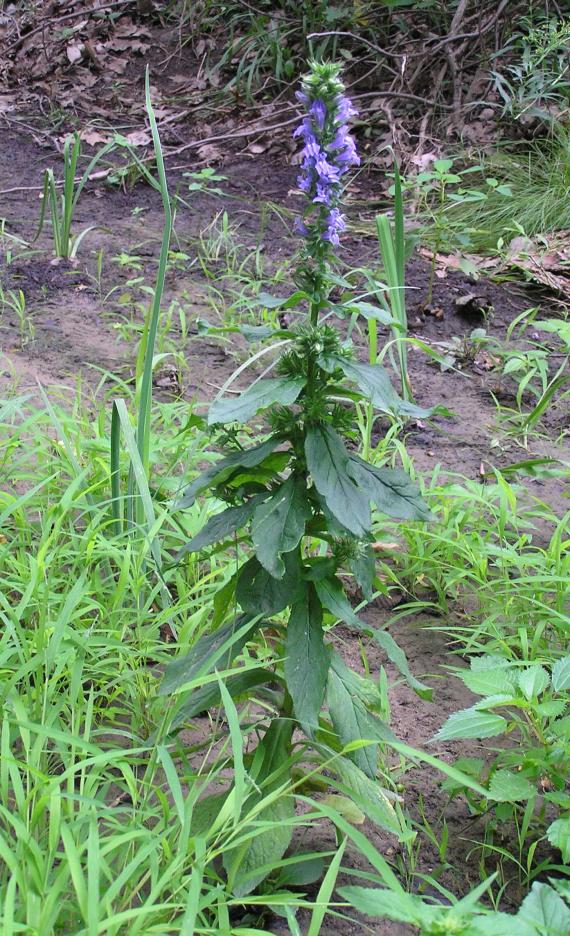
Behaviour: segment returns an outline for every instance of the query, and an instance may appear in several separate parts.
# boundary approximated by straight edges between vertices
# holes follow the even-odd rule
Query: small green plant
[[[472,246],[471,231],[461,220],[461,212],[467,206],[475,206],[480,213],[485,214],[485,205],[490,198],[507,199],[513,194],[509,185],[494,178],[484,176],[482,188],[468,187],[469,175],[482,172],[482,165],[470,166],[464,169],[458,169],[455,158],[436,159],[431,168],[420,172],[412,178],[403,180],[402,188],[413,193],[416,199],[416,211],[425,222],[420,234],[432,244],[432,254],[425,305],[431,305],[433,297],[433,288],[437,255],[443,249],[453,249],[457,246],[464,249]],[[391,189],[397,193],[397,183]]]
[[[38,229],[34,241],[40,236],[44,223],[45,215],[49,211],[54,248],[57,257],[71,259],[75,257],[82,241],[94,226],[88,227],[75,237],[72,233],[72,227],[75,210],[80,196],[95,166],[114,146],[114,141],[107,144],[93,156],[82,176],[77,179],[76,173],[81,150],[81,139],[77,132],[73,138],[67,137],[63,150],[63,182],[59,192],[60,185],[56,182],[53,169],[46,169],[44,177],[44,184]]]
[[[24,292],[20,289],[16,290],[11,289],[4,292],[0,286],[0,306],[2,311],[6,308],[10,309],[17,317],[21,347],[23,347],[35,339],[35,328],[32,317],[26,309],[26,301]]]
[[[397,352],[402,396],[406,400],[412,400],[412,393],[407,362],[407,341],[408,333],[405,291],[406,287],[405,274],[406,246],[404,227],[404,210],[401,181],[398,166],[395,162],[394,205],[394,225],[386,214],[376,217],[376,229],[387,286],[386,294],[375,290],[376,294],[384,308],[392,314],[392,330]],[[371,317],[368,324],[368,328],[371,335],[373,363],[377,362],[377,327],[375,318]]]
[[[504,936],[519,933],[523,936],[565,936],[570,925],[570,908],[567,902],[568,894],[563,885],[553,879],[552,884],[536,883],[516,914],[512,915],[493,911],[479,901],[492,882],[491,877],[461,900],[457,900],[450,892],[438,885],[443,901],[430,901],[415,894],[400,892],[386,888],[378,889],[356,886],[346,886],[339,888],[339,893],[354,907],[368,916],[390,919],[410,924],[423,936]]]
[[[570,25],[568,21],[552,18],[539,25],[533,25],[531,18],[523,22],[523,29],[511,36],[507,49],[502,49],[494,55],[497,60],[505,56],[505,52],[516,50],[519,60],[509,64],[501,71],[495,68],[491,73],[495,88],[503,102],[503,113],[518,121],[525,116],[538,118],[549,124],[570,107]]]
[[[471,658],[470,670],[459,670],[455,673],[479,699],[473,706],[452,714],[433,740],[450,742],[458,739],[495,737],[508,735],[516,738],[516,745],[507,747],[495,757],[490,767],[485,767],[483,760],[458,761],[457,766],[487,786],[490,800],[495,802],[495,818],[500,827],[509,822],[518,828],[519,844],[518,865],[531,879],[534,875],[532,865],[537,843],[544,834],[552,844],[560,848],[564,863],[570,862],[570,798],[565,790],[570,767],[570,656],[562,657],[546,665],[537,661],[519,665],[499,656],[484,655]],[[560,815],[544,833],[545,815],[548,809],[560,811]],[[488,809],[489,799],[482,804],[468,791],[467,796],[475,811]],[[460,787],[448,779],[443,786],[454,796]],[[543,860],[539,868],[542,873],[549,868]],[[534,840],[529,848],[528,837]]]

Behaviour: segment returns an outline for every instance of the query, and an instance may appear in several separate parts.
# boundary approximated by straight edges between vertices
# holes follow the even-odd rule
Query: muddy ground
[[[36,400],[38,380],[57,398],[71,398],[79,380],[91,391],[101,384],[100,399],[112,385],[109,374],[132,379],[137,334],[132,328],[143,320],[134,299],[118,301],[129,289],[127,281],[141,274],[133,265],[113,263],[111,258],[123,254],[139,257],[147,283],[152,283],[162,228],[160,195],[141,182],[127,193],[102,182],[88,185],[77,209],[75,231],[97,225],[84,241],[76,264],[53,261],[47,234],[11,263],[2,258],[2,289],[23,291],[33,334],[7,306],[0,319],[0,397],[24,391]],[[292,192],[296,172],[283,151],[283,164],[276,165],[276,157],[236,155],[219,168],[227,197],[198,195],[176,215],[174,247],[191,258],[169,273],[165,306],[176,297],[185,309],[191,332],[183,352],[187,366],[174,378],[159,374],[157,392],[166,398],[174,393],[203,403],[216,392],[245,353],[241,339],[229,344],[196,335],[195,318],[216,319],[208,299],[218,280],[209,280],[195,262],[198,236],[220,210],[226,209],[232,222],[240,225],[238,240],[249,249],[259,245],[270,269],[286,262],[297,243],[277,214],[270,215],[260,235],[262,207],[267,200],[294,211],[298,200]],[[419,349],[410,351],[411,375],[416,401],[424,406],[443,404],[453,415],[409,428],[405,440],[418,471],[429,473],[439,464],[445,474],[456,473],[479,480],[482,473],[532,455],[570,454],[557,439],[564,427],[562,413],[555,411],[542,427],[543,435],[532,440],[530,453],[497,431],[497,408],[490,391],[503,392],[483,353],[461,370],[440,371]],[[555,311],[548,298],[516,283],[474,282],[459,272],[436,279],[431,311],[424,310],[428,273],[428,263],[415,256],[408,265],[408,311],[411,335],[431,344],[468,336],[473,328],[485,327],[489,334],[502,338],[515,315],[541,301],[546,315]],[[398,681],[391,696],[394,732],[405,742],[422,748],[450,713],[474,701],[461,682],[444,671],[449,661],[444,637],[433,629],[435,619],[419,616],[395,624],[392,632],[407,653],[413,673],[434,685],[434,703],[424,702]],[[58,166],[59,158],[50,146],[41,146],[20,129],[4,128],[0,162],[1,215],[6,218],[10,232],[30,241],[37,224],[42,173],[47,165]],[[459,894],[478,881],[478,872],[473,859],[467,860],[472,841],[482,836],[481,820],[473,821],[463,800],[459,799],[446,811],[450,842],[448,859],[456,871],[446,871],[440,879]],[[406,779],[406,806],[415,812],[422,796],[428,819],[438,829],[445,800],[433,771],[414,769]],[[332,920],[322,930],[328,936],[368,932],[390,936],[402,936],[412,930],[396,923],[350,924]],[[342,258],[352,265],[376,264],[377,248],[372,235],[349,236]],[[527,492],[564,510],[563,492],[557,482],[526,479]],[[429,747],[451,763],[459,754],[481,751],[480,745],[456,743]],[[339,638],[345,658],[360,666],[359,641],[352,635],[339,630]],[[419,870],[428,874],[440,863],[436,852],[427,844],[420,855]],[[474,293],[488,312],[466,314],[455,300]],[[395,858],[394,842],[367,828],[374,842],[388,857]],[[390,619],[390,609],[379,606],[367,612],[377,627]],[[350,213],[357,227],[371,217],[355,200]],[[392,678],[397,675],[378,651],[370,650],[370,666],[386,665]],[[329,829],[311,847],[330,847],[334,840]],[[185,182],[179,171],[170,177],[171,189]],[[171,342],[180,349],[180,334],[174,321]],[[102,277],[97,273],[97,253],[103,251]],[[273,930],[277,935],[288,931],[276,919]],[[122,288],[106,299],[108,292],[122,282]],[[516,906],[518,895],[514,891],[508,900]],[[364,176],[363,189],[374,184]]]

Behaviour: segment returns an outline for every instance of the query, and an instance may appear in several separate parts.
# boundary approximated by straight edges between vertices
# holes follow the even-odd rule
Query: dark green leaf
[[[209,488],[218,485],[230,478],[237,468],[252,468],[260,465],[283,441],[278,437],[273,436],[261,443],[248,449],[233,452],[204,471],[188,486],[179,502],[175,505],[175,509],[182,509],[192,506],[197,495]]]
[[[286,337],[290,335],[288,331],[267,326],[242,325],[238,327],[239,332],[245,337],[248,342],[264,341],[268,338],[277,338]]]
[[[318,596],[323,606],[339,620],[356,628],[361,631],[366,625],[359,618],[354,611],[347,598],[340,582],[336,577],[332,576],[319,580],[316,580],[315,584]]]
[[[303,577],[308,581],[317,581],[335,574],[337,567],[336,561],[331,557],[322,556],[306,560],[306,563],[303,568]]]
[[[281,555],[292,551],[297,547],[304,532],[306,523],[312,514],[307,500],[305,483],[302,477],[291,475],[272,495],[269,499],[255,509],[252,527],[252,538],[258,560],[273,577],[282,578],[285,568]]]
[[[295,855],[295,863],[289,864],[278,871],[275,887],[278,889],[288,887],[300,887],[317,882],[322,879],[325,869],[325,858],[313,853],[309,855],[299,854]]]
[[[192,692],[189,699],[177,713],[171,724],[171,731],[179,727],[189,720],[220,705],[221,698],[219,682],[213,682]],[[230,676],[225,680],[225,684],[231,696],[235,699],[264,684],[268,684],[275,680],[275,675],[269,670],[261,668],[254,668]]]
[[[372,627],[360,619],[353,609],[344,592],[341,584],[335,576],[315,582],[316,591],[323,606],[337,618],[365,633],[373,638],[384,650],[391,661],[398,669],[413,690],[421,697],[429,700],[432,696],[432,689],[417,679],[411,672],[405,655],[392,636],[385,630],[379,630]]]
[[[237,599],[242,608],[246,613],[271,615],[279,612],[289,605],[300,599],[304,591],[304,584],[301,578],[301,570],[298,563],[296,553],[290,553],[284,555],[285,573],[281,579],[277,579],[270,575],[261,565],[256,557],[252,557],[242,568],[239,575],[236,592]]]
[[[327,680],[326,695],[328,708],[333,727],[343,745],[359,740],[382,741],[397,741],[391,730],[382,722],[368,711],[355,686],[356,674],[352,674],[337,654],[333,654]],[[372,744],[350,752],[347,756],[368,776],[374,779],[377,774],[377,744]]]
[[[387,372],[381,365],[362,364],[340,357],[331,355],[326,358],[319,358],[319,364],[327,369],[340,367],[347,378],[357,384],[361,391],[373,404],[379,410],[395,416],[403,415],[412,418],[426,418],[433,414],[433,408],[427,409],[419,407],[412,403],[402,400],[392,385]]]
[[[349,560],[349,566],[354,576],[356,581],[362,590],[364,597],[368,600],[372,598],[374,587],[374,582],[376,567],[376,562],[374,553],[371,547],[367,547]]]
[[[285,656],[285,676],[288,690],[293,701],[295,715],[302,724],[306,732],[310,735],[317,729],[319,716],[323,702],[330,660],[330,648],[324,645],[322,625],[322,610],[313,587],[309,586],[303,598],[292,606],[287,629]]]
[[[306,382],[304,376],[294,378],[280,378],[260,380],[249,388],[238,395],[217,400],[211,406],[208,415],[208,425],[238,422],[245,423],[260,410],[267,408],[277,403],[285,406],[293,403],[298,397]]]
[[[410,479],[404,471],[382,467],[378,468],[353,455],[349,458],[348,472],[358,485],[376,505],[379,511],[395,519],[417,520],[427,521],[433,518],[420,493],[418,485]]]
[[[166,668],[159,691],[159,695],[166,695],[175,691],[198,677],[209,673],[216,667],[223,669],[227,668],[261,624],[259,620],[252,620],[250,615],[241,615],[226,624],[213,633],[202,636],[187,655],[173,660]]]
[[[370,778],[351,760],[345,757],[336,757],[329,768],[338,776],[341,782],[338,786],[333,780],[331,785],[350,797],[355,804],[361,809],[365,816],[381,828],[393,833],[400,839],[406,837],[406,822],[400,820],[393,804],[394,796],[380,786],[376,777]]]
[[[349,457],[341,438],[334,430],[327,426],[317,426],[308,429],[305,442],[305,450],[308,468],[318,491],[324,498],[329,509],[341,524],[357,536],[364,537],[369,532],[371,520],[370,515],[369,498],[360,491],[348,473]]]
[[[205,525],[177,554],[176,559],[178,560],[187,553],[199,551],[233,534],[247,523],[253,515],[255,509],[259,502],[259,498],[253,498],[245,504],[228,508],[210,518]]]
[[[228,874],[228,882],[236,896],[243,896],[253,890],[270,872],[271,866],[279,862],[290,843],[292,834],[292,826],[290,822],[294,815],[294,798],[290,795],[281,795],[257,815],[254,821],[258,823],[271,823],[271,827],[264,831],[258,831],[256,835],[235,848],[224,851],[223,862]],[[244,808],[246,812],[290,779],[291,755],[290,751],[293,723],[291,719],[278,718],[273,720],[268,730],[256,749],[254,762],[250,772],[258,791],[248,798]]]
[[[273,309],[278,308],[287,309],[293,307],[303,300],[309,298],[308,294],[302,290],[298,290],[290,296],[285,298],[273,296],[265,292],[260,292],[254,304],[260,305],[267,309]]]

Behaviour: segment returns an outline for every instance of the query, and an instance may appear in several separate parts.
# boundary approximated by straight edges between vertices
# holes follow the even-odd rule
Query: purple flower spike
[[[346,221],[339,208],[343,177],[352,167],[360,164],[355,142],[349,131],[348,122],[356,113],[350,101],[343,93],[337,66],[313,64],[311,72],[303,82],[303,90],[297,93],[297,98],[303,106],[305,115],[294,133],[295,138],[300,137],[304,143],[301,153],[301,170],[297,182],[299,189],[306,194],[309,204],[296,230],[304,237],[321,239],[335,246],[339,246],[339,236],[346,228]]]
[[[322,131],[324,128],[327,113],[327,109],[324,101],[317,99],[312,102],[309,108],[310,113],[314,119],[317,126],[318,130]]]

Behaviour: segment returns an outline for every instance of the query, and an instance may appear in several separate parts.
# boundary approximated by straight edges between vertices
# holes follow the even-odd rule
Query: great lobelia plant
[[[299,188],[306,194],[306,205],[298,225],[303,240],[294,294],[285,300],[265,299],[282,308],[309,307],[299,327],[274,331],[269,352],[275,351],[274,377],[257,379],[240,395],[218,397],[209,410],[209,425],[233,427],[225,433],[233,442],[224,457],[201,474],[184,493],[176,509],[188,509],[205,491],[226,504],[181,551],[198,552],[216,544],[245,547],[247,557],[219,592],[213,613],[215,631],[200,639],[188,655],[178,658],[167,667],[161,688],[162,695],[191,688],[194,679],[212,673],[210,687],[183,696],[172,722],[172,728],[225,699],[260,691],[260,683],[273,684],[269,697],[278,712],[249,762],[250,800],[290,782],[294,731],[299,729],[338,779],[337,788],[364,806],[367,814],[403,839],[411,834],[396,798],[377,784],[378,744],[397,740],[373,710],[381,711],[378,686],[349,669],[324,636],[323,621],[326,612],[377,640],[420,695],[430,691],[410,674],[404,654],[388,632],[373,630],[354,613],[338,573],[352,574],[367,599],[374,595],[373,504],[385,517],[426,521],[430,515],[415,483],[401,470],[375,466],[361,459],[352,446],[358,435],[354,408],[363,402],[387,413],[405,417],[429,413],[399,398],[382,366],[358,363],[351,345],[323,317],[354,315],[359,303],[334,304],[329,297],[334,281],[330,264],[345,224],[340,205],[345,175],[359,160],[347,124],[354,111],[345,95],[337,64],[313,64],[297,96],[306,112],[296,133],[304,142]],[[281,836],[272,831],[266,850],[262,846],[263,833],[224,856],[230,883],[239,894],[251,890],[268,873],[254,869],[281,857],[291,838],[286,818],[294,803],[290,797],[275,801],[284,812]],[[226,669],[258,629],[269,628],[275,652],[271,669],[240,667],[227,676],[223,692],[214,671]],[[252,447],[241,448],[235,427],[262,412],[270,432]],[[372,314],[368,303],[362,314]]]

